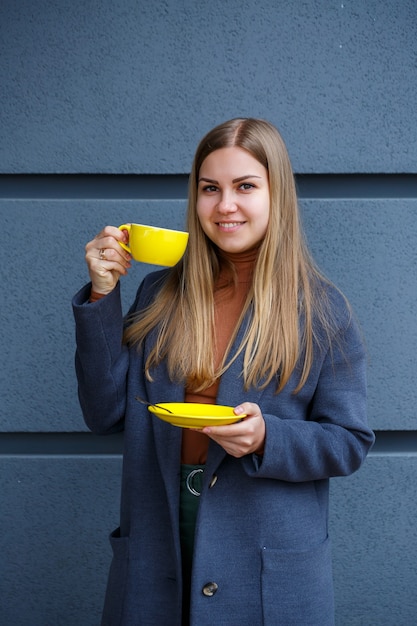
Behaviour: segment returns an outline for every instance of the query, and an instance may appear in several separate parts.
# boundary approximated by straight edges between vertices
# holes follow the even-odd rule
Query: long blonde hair
[[[182,260],[168,273],[156,297],[149,307],[135,314],[125,331],[125,342],[140,346],[150,330],[157,328],[157,340],[147,360],[145,369],[147,377],[152,380],[151,370],[166,358],[169,375],[174,380],[183,381],[195,392],[211,386],[243,352],[243,379],[246,390],[252,386],[262,388],[275,379],[278,392],[284,387],[301,360],[301,367],[295,393],[305,384],[313,362],[314,329],[313,320],[318,317],[329,333],[331,323],[327,314],[324,294],[316,292],[323,279],[309,255],[300,225],[297,197],[293,172],[286,147],[277,129],[267,121],[250,118],[236,118],[217,126],[202,139],[196,151],[189,180],[189,193],[187,215],[187,228],[190,234],[188,247]],[[205,158],[214,151],[226,147],[239,147],[245,149],[268,170],[270,191],[270,216],[266,235],[260,246],[251,286],[238,325],[219,368],[215,371],[213,359],[215,337],[214,318],[214,287],[219,274],[219,262],[215,247],[202,229],[196,212],[198,177],[200,168]],[[234,355],[229,353],[239,326],[249,309],[251,316],[242,340]]]

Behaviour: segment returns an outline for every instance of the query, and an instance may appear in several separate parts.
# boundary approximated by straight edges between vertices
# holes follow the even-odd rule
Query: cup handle
[[[121,230],[125,230],[128,231],[130,237],[131,224],[123,224],[118,227],[120,231]],[[118,242],[121,247],[131,254],[131,250],[129,246],[123,242],[120,241]]]

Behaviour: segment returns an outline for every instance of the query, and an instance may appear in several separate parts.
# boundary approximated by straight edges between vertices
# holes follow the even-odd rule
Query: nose
[[[228,214],[236,211],[237,207],[232,193],[228,191],[223,191],[218,204],[218,211],[224,214]]]

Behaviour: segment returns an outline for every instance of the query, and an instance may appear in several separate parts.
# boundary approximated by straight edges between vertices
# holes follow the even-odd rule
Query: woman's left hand
[[[252,453],[262,454],[264,446],[266,428],[264,420],[260,407],[254,403],[246,402],[235,407],[234,411],[236,415],[247,415],[240,421],[229,425],[219,426],[209,426],[202,429],[202,432],[218,443],[229,455],[239,458]]]

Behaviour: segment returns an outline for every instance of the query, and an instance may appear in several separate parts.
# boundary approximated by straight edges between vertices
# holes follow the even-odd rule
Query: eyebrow
[[[240,182],[244,180],[250,179],[252,178],[261,179],[262,177],[255,175],[248,174],[234,179],[233,178],[232,183],[236,183]],[[202,182],[202,181],[215,184],[218,184],[218,181],[204,177],[200,177],[202,178],[199,178],[198,182]]]

